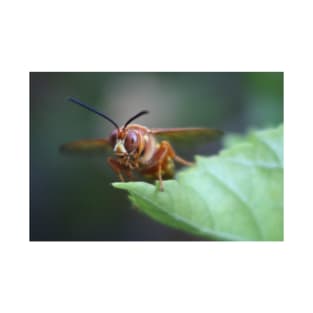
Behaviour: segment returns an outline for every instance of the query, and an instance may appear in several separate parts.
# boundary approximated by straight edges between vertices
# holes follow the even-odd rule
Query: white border
[[[3,9],[2,29],[4,33],[2,40],[2,97],[1,148],[1,283],[2,289],[1,312],[190,312],[282,312],[287,311],[311,312],[313,308],[306,282],[312,282],[311,230],[313,208],[311,194],[312,156],[310,139],[312,120],[311,112],[312,58],[311,38],[312,20],[308,2],[300,1],[292,5],[278,1],[244,2],[221,1],[214,5],[207,1],[118,1],[113,4],[75,1],[46,3],[29,1],[16,4],[12,2]],[[29,153],[28,71],[75,71],[285,71],[285,243],[28,243]]]

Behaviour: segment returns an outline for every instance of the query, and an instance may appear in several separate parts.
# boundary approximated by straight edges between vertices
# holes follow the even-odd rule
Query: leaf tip
[[[132,181],[128,182],[113,182],[112,185],[115,188],[130,191],[128,192],[135,190],[140,190],[143,188],[147,188],[154,185],[149,184],[145,182],[137,181]]]
[[[121,182],[115,182],[111,183],[114,188],[119,189],[127,190],[127,184],[129,183]]]

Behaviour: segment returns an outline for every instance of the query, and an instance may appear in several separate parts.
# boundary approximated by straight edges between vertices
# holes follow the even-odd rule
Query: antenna
[[[150,112],[148,111],[145,110],[141,111],[134,116],[132,117],[125,123],[124,128],[131,122],[141,116],[145,114],[147,114]]]
[[[104,114],[96,110],[96,109],[85,103],[76,98],[72,97],[68,97],[67,100],[78,105],[83,107],[88,110],[97,114],[104,118],[110,122],[118,129],[119,129],[119,127],[116,122],[115,122],[110,118]]]

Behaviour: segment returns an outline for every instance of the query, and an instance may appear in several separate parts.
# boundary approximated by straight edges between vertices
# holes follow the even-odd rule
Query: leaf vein
[[[258,168],[272,170],[274,169],[279,170],[283,170],[283,167],[279,166],[276,164],[265,163],[263,164],[256,162],[249,162],[237,160],[232,158],[224,157],[225,160],[231,162],[235,164],[241,165],[250,168]]]
[[[237,235],[230,234],[218,231],[213,231],[207,228],[201,227],[199,225],[195,225],[188,220],[187,220],[180,215],[178,215],[172,211],[171,213],[167,211],[156,205],[153,201],[139,193],[132,190],[130,193],[135,195],[136,197],[140,198],[150,204],[150,205],[166,214],[166,215],[178,220],[179,221],[195,229],[195,231],[199,231],[204,234],[208,236],[214,236],[212,237],[219,236],[224,237],[224,239],[229,240],[247,240]]]
[[[229,192],[243,204],[243,206],[250,216],[253,221],[253,222],[258,233],[260,238],[262,239],[263,238],[263,234],[260,226],[258,222],[257,218],[250,207],[248,203],[234,190],[222,180],[222,179],[215,175],[207,169],[206,168],[205,172],[215,179],[218,183],[225,187]]]
[[[255,136],[255,137],[259,143],[263,144],[272,154],[275,158],[278,164],[281,164],[281,159],[279,155],[277,153],[269,143],[263,140],[258,136]]]

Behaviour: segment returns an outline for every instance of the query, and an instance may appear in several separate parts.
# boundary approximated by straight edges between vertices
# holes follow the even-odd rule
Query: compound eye
[[[116,128],[111,134],[109,138],[110,146],[111,144],[112,148],[114,148],[116,143],[117,139],[118,132]]]
[[[135,131],[129,131],[126,137],[124,146],[128,153],[132,152],[137,149],[138,145],[138,137]]]

